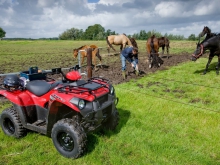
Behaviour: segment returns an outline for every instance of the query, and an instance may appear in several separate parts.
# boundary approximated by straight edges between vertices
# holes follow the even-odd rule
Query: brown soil
[[[139,64],[140,76],[137,77],[134,72],[134,70],[128,62],[127,65],[127,77],[124,81],[122,77],[121,64],[120,57],[117,58],[120,59],[116,62],[112,63],[109,65],[107,66],[105,65],[104,64],[102,69],[100,66],[98,71],[93,71],[92,75],[95,76],[100,76],[108,79],[112,81],[113,84],[118,84],[120,83],[127,82],[131,79],[135,79],[146,75],[149,73],[155,72],[161,70],[169,69],[169,67],[177,65],[184,62],[190,61],[190,57],[191,55],[187,53],[181,53],[183,54],[175,55],[170,55],[168,59],[167,56],[163,56],[160,58],[164,61],[163,64],[159,67],[157,67],[149,68],[149,65],[146,60],[146,57],[140,57],[139,60]]]
[[[127,77],[124,81],[122,77],[121,65],[121,61],[119,56],[118,55],[114,56],[108,56],[104,58],[108,58],[110,59],[105,59],[105,61],[110,61],[114,58],[118,60],[112,60],[116,62],[111,62],[103,63],[102,67],[98,65],[98,69],[96,72],[93,68],[92,75],[94,77],[100,77],[98,76],[105,78],[109,80],[114,84],[119,84],[124,82],[128,82],[131,79],[136,79],[144,76],[148,74],[149,73],[155,72],[161,70],[169,69],[169,67],[177,65],[184,62],[190,61],[190,54],[186,53],[178,54],[179,55],[174,54],[170,55],[168,59],[167,56],[163,56],[160,58],[164,61],[163,64],[159,67],[157,67],[149,68],[149,65],[146,60],[146,56],[143,54],[139,54],[139,65],[140,75],[136,76],[133,69],[129,63],[127,63],[127,69],[126,74],[127,72]],[[56,79],[60,79],[60,75],[54,75],[53,78]],[[82,72],[86,72],[87,70],[85,66],[83,69],[82,67]],[[86,76],[82,76],[83,80],[88,78]],[[0,77],[0,82],[2,82],[4,77]],[[3,67],[2,69],[3,73],[4,73]]]

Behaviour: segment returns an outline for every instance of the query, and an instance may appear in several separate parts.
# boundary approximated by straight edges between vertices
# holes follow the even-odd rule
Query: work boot
[[[136,70],[135,72],[136,76],[139,76],[139,70]]]
[[[122,75],[123,79],[126,79],[126,72],[124,71],[122,71]]]

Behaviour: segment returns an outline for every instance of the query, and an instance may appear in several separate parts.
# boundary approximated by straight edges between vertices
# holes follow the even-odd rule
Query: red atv
[[[32,80],[26,83],[22,82],[20,77],[16,75],[9,75],[4,78],[4,82],[0,86],[0,95],[6,98],[11,102],[13,106],[8,108],[3,111],[0,117],[0,124],[4,133],[7,135],[19,138],[25,136],[28,129],[51,137],[55,146],[59,153],[68,158],[78,158],[83,154],[86,148],[87,140],[87,134],[102,128],[112,130],[114,130],[118,124],[119,120],[119,114],[116,106],[118,102],[118,98],[116,96],[114,88],[109,82],[109,81],[103,78],[95,77],[88,80],[82,80],[79,72],[77,71],[80,67],[73,67],[71,71],[66,74],[64,74],[61,68],[56,68],[52,69],[50,74],[62,74],[62,80],[58,81],[53,80],[49,81],[45,79],[41,80]]]

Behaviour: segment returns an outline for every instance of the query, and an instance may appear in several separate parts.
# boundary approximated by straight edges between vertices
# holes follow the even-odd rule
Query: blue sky
[[[147,31],[155,30],[163,34],[168,33],[166,34],[183,35],[185,38],[192,34],[198,35],[202,30],[204,26],[208,26],[214,32],[220,32],[220,5],[219,0],[98,0],[20,0],[0,0],[0,25],[6,32],[6,37],[11,38],[17,37],[34,38],[40,38],[57,37],[68,29],[73,28],[81,29],[85,31],[88,27],[98,23],[107,30],[109,29],[117,33],[122,34],[122,33],[129,34],[139,33],[141,29]]]

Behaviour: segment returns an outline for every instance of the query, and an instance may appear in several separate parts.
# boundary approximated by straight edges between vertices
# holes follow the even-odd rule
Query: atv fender
[[[34,104],[33,100],[28,98],[30,98],[30,96],[26,93],[21,93],[20,91],[16,92],[11,92],[4,90],[0,90],[0,97],[1,95],[3,96],[9,100],[11,102],[18,105],[23,106],[23,104],[24,104],[20,98],[20,95],[25,98],[25,97],[29,99],[26,99],[27,102],[28,100],[28,104]]]
[[[13,106],[17,112],[19,116],[21,122],[24,127],[26,128],[27,124],[27,117],[25,112],[26,111],[22,109],[22,107],[16,104],[12,103],[13,105]]]
[[[47,136],[51,136],[51,132],[54,124],[58,121],[65,118],[71,118],[76,115],[79,114],[79,110],[78,107],[72,104],[68,101],[66,101],[62,102],[59,98],[54,99],[56,100],[51,101],[51,98],[50,100],[48,109],[49,109],[48,119],[47,130]]]

